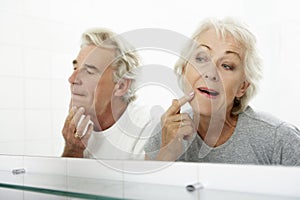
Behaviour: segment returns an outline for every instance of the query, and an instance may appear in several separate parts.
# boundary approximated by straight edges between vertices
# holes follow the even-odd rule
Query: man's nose
[[[76,69],[76,71],[75,69],[71,75],[68,80],[70,84],[79,84],[80,83],[79,76],[79,69]]]

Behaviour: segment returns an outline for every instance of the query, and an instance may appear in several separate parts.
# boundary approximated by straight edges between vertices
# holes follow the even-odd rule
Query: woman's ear
[[[114,95],[117,96],[121,97],[125,95],[127,92],[130,86],[131,82],[131,80],[129,79],[122,79],[115,85],[114,90]]]
[[[249,82],[245,80],[245,81],[242,82],[238,91],[236,95],[236,97],[240,98],[241,97],[245,94],[250,84]]]

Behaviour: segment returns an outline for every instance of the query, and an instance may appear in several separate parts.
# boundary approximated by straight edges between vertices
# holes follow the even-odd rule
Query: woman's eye
[[[201,63],[206,62],[208,61],[207,57],[199,56],[197,56],[196,59],[196,61]]]
[[[225,64],[222,65],[224,69],[229,70],[233,70],[234,68],[232,66]]]

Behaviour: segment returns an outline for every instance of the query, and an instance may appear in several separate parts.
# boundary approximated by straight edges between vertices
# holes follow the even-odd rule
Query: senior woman
[[[259,79],[261,78],[261,66],[255,45],[255,37],[244,25],[230,18],[220,20],[209,19],[204,21],[194,34],[191,41],[184,50],[175,67],[175,71],[178,75],[185,96],[179,99],[173,100],[172,104],[161,118],[161,125],[148,141],[145,147],[146,159],[151,160],[204,162],[219,163],[247,164],[282,165],[300,165],[300,133],[298,129],[268,114],[256,111],[247,104],[257,91]],[[188,101],[191,107],[190,111],[182,112],[181,107]]]

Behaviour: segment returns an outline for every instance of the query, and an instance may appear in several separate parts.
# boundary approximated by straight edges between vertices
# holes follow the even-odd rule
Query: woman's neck
[[[215,114],[211,116],[206,116],[200,115],[197,131],[199,136],[201,137],[206,144],[212,147],[214,147],[219,146],[223,144],[230,138],[233,133],[236,126],[237,121],[238,117],[237,115],[232,115],[229,111],[225,116],[223,115],[219,115]]]

